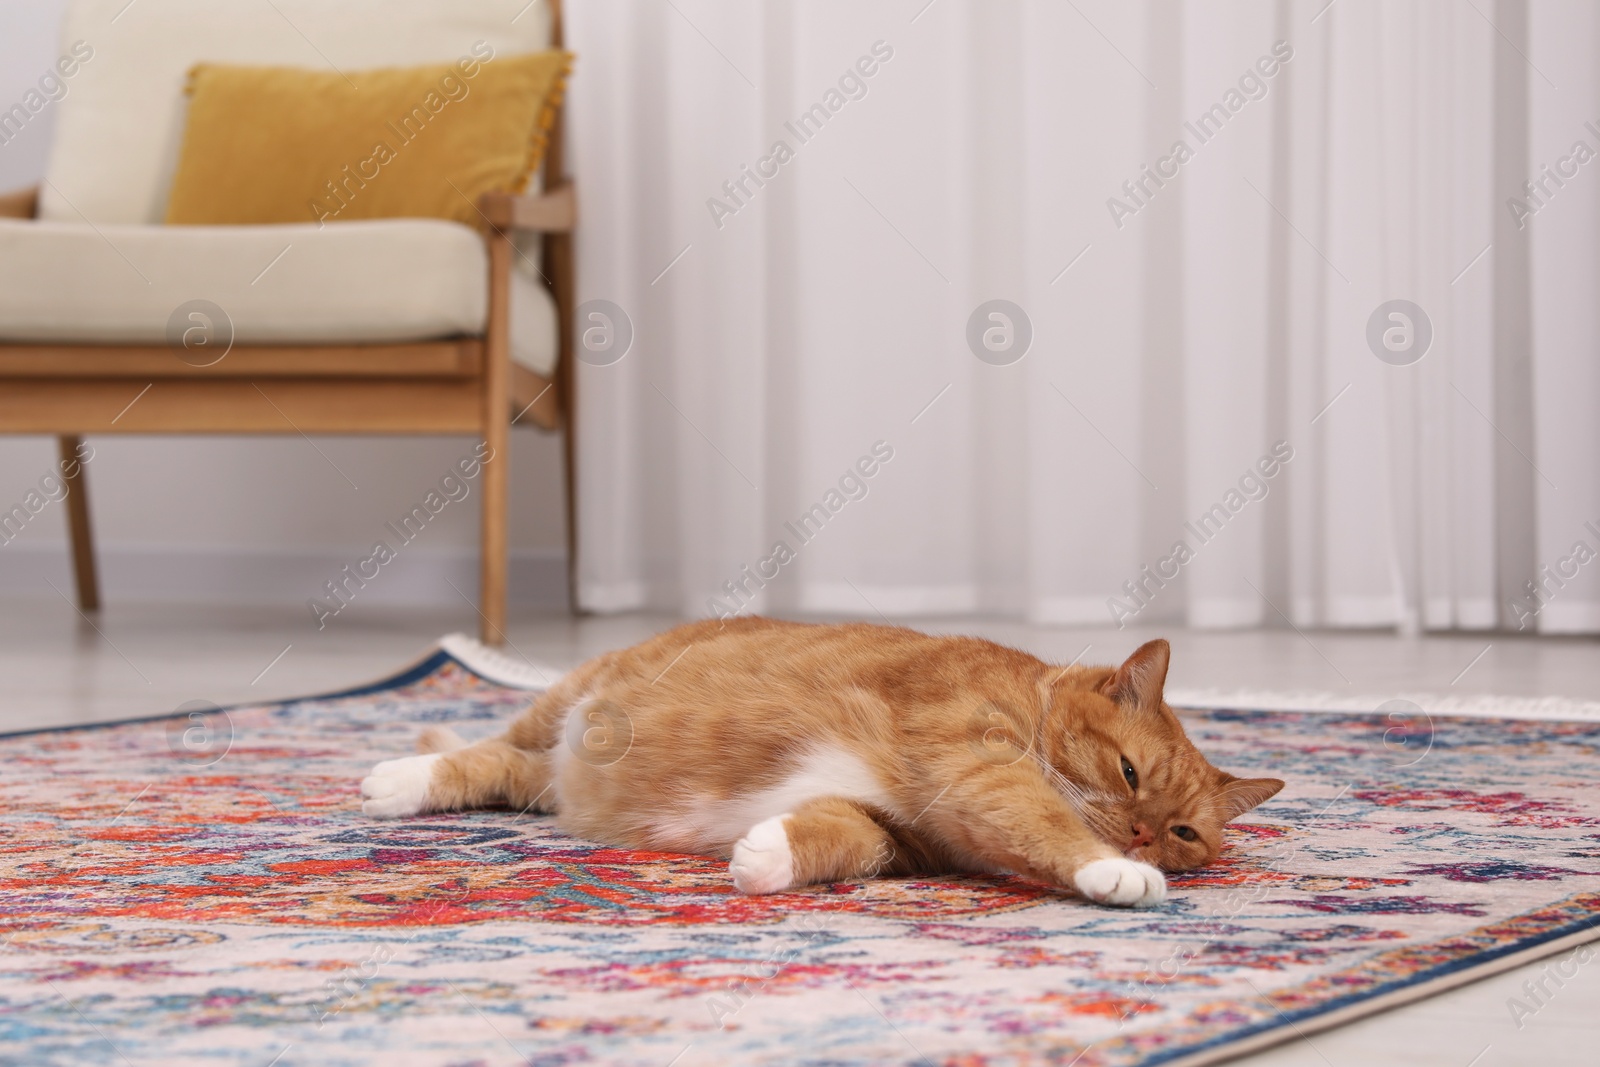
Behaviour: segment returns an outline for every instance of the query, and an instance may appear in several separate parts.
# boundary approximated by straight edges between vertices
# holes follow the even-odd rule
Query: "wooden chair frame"
[[[0,343],[0,434],[55,434],[63,460],[72,456],[85,434],[477,434],[493,449],[481,477],[480,636],[488,644],[503,643],[507,612],[510,428],[516,420],[563,432],[569,573],[567,594],[574,604],[575,520],[572,447],[574,267],[572,237],[578,215],[574,188],[564,178],[564,108],[554,123],[543,165],[544,191],[536,197],[489,193],[479,201],[488,253],[489,307],[483,335],[403,344],[234,346],[218,363],[199,368],[180,360],[168,347]],[[511,362],[508,306],[515,230],[543,233],[540,270],[557,304],[559,353],[553,382]],[[88,613],[100,605],[86,482],[76,464],[66,497],[78,607]],[[35,218],[37,188],[0,196],[0,217]],[[560,1],[551,0],[551,47],[563,45]]]

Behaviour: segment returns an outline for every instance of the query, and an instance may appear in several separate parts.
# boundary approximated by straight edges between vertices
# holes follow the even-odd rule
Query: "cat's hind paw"
[[[1127,907],[1150,907],[1162,902],[1166,895],[1166,881],[1161,871],[1147,864],[1123,858],[1109,858],[1091,862],[1078,870],[1074,877],[1074,887],[1082,896],[1097,903]]]
[[[378,818],[399,818],[417,814],[425,810],[429,788],[437,761],[443,758],[442,754],[434,753],[379,762],[361,783],[362,811],[368,816]]]
[[[419,737],[416,750],[421,754],[444,753],[467,747],[469,743],[447,726],[439,725],[431,725],[424,728]]]
[[[784,814],[756,823],[734,847],[730,868],[735,887],[747,895],[760,895],[780,892],[792,887],[794,880],[793,856],[784,822],[790,815]]]

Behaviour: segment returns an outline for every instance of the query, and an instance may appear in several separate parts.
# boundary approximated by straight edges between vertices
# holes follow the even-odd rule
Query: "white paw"
[[[735,886],[744,894],[759,895],[779,892],[791,887],[794,880],[793,859],[784,822],[792,815],[784,814],[757,823],[735,846],[730,866]]]
[[[444,757],[440,752],[401,758],[378,763],[361,783],[363,813],[374,818],[398,818],[417,814],[423,811],[435,764]]]
[[[1120,906],[1145,907],[1153,906],[1165,900],[1166,886],[1164,875],[1153,866],[1124,858],[1109,858],[1088,863],[1077,872],[1074,879],[1075,887],[1081,895],[1098,903]]]

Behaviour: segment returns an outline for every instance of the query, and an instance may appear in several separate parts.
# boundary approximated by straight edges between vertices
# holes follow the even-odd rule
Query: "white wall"
[[[0,103],[0,107],[8,108],[22,96],[48,68],[57,55],[59,24],[66,0],[9,0],[0,5]],[[36,182],[42,171],[54,125],[54,109],[46,108],[24,128],[20,135],[0,147],[0,192]]]
[[[341,566],[367,554],[386,522],[409,510],[473,443],[467,438],[164,438],[103,436],[90,439],[96,453],[88,466],[91,504],[106,599],[303,603]],[[511,538],[513,603],[564,604],[564,526],[559,437],[520,428],[513,433]],[[373,603],[461,603],[446,580],[475,595],[478,495],[448,506],[363,595]],[[0,3],[0,108],[11,106],[55,60],[63,0]],[[0,595],[51,593],[48,581],[69,592],[63,507],[52,503],[11,543],[0,545]],[[0,437],[0,510],[18,502],[56,462],[52,439]],[[0,192],[35,184],[43,174],[55,121],[48,108],[0,150]]]

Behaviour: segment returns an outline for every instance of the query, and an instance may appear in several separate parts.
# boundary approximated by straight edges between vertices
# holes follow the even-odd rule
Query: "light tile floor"
[[[278,608],[114,604],[90,622],[62,600],[13,600],[0,611],[0,732],[164,713],[195,699],[226,705],[322,692],[378,679],[426,652],[441,633],[476,628],[471,610],[347,610],[318,632],[308,613]],[[974,633],[1026,649],[1053,661],[1115,662],[1150,636],[1168,636],[1175,646],[1170,684],[1187,688],[1325,690],[1377,695],[1427,691],[1444,694],[1552,695],[1600,701],[1600,641],[1478,635],[1402,639],[1387,634],[1274,631],[1212,632],[1051,628],[983,620],[933,620],[920,625],[932,631]],[[1516,1023],[1507,1002],[1560,956],[1327,1032],[1313,1034],[1236,1062],[1314,1067],[1405,1064],[1409,1067],[1600,1065],[1600,955],[1596,958],[1560,987],[1546,979],[1551,995],[1538,1013]],[[509,626],[510,653],[558,667],[568,667],[593,654],[639,640],[670,624],[670,619],[644,616],[575,619],[560,617],[522,617]]]

